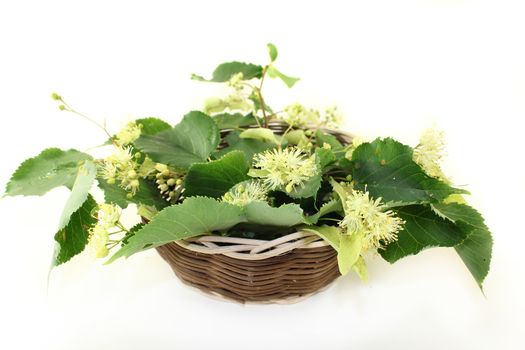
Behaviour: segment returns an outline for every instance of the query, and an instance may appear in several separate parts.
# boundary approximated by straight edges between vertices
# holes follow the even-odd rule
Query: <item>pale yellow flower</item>
[[[304,127],[310,124],[318,125],[321,123],[319,110],[308,108],[298,103],[294,103],[284,108],[284,113],[279,113],[278,117],[290,125],[298,127]]]
[[[432,128],[426,130],[421,134],[419,143],[415,148],[413,152],[413,160],[422,167],[422,168],[429,176],[440,179],[446,182],[450,181],[442,172],[440,164],[445,153],[444,150],[445,145],[444,140],[444,132]]]
[[[291,148],[269,150],[255,155],[254,160],[254,166],[261,169],[251,172],[254,176],[262,178],[265,185],[270,189],[274,190],[280,188],[290,192],[297,187],[301,186],[312,177],[316,175],[318,171],[315,155],[308,155],[298,148],[290,147]]]
[[[222,198],[223,201],[231,204],[240,206],[244,206],[254,201],[267,201],[267,189],[263,186],[261,182],[256,180],[251,180],[239,184],[235,186],[226,193]]]
[[[109,252],[107,245],[109,242],[109,233],[107,228],[101,225],[96,224],[90,231],[90,235],[88,243],[88,246],[95,256],[97,258],[103,258],[107,256]]]
[[[127,145],[133,142],[140,137],[141,133],[141,129],[139,125],[137,125],[135,121],[125,124],[127,125],[118,132],[120,133],[117,133],[115,141],[120,145]]]
[[[380,249],[389,243],[397,240],[397,234],[402,228],[404,221],[398,217],[390,210],[386,209],[380,198],[374,199],[370,198],[369,193],[351,189],[347,189],[348,194],[344,204],[345,216],[339,225],[346,230],[346,234],[364,233],[362,250],[365,251],[371,249]]]
[[[121,215],[121,210],[117,205],[104,203],[98,206],[98,210],[97,215],[99,223],[102,227],[110,228],[115,226],[117,222],[119,222]]]

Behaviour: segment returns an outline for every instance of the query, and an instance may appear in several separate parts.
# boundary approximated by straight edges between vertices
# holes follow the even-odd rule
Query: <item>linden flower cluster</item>
[[[420,143],[414,148],[413,155],[413,160],[420,165],[429,176],[437,178],[449,183],[449,180],[441,170],[440,163],[444,155],[444,135],[443,131],[438,131],[432,128],[424,131],[420,137]]]
[[[226,193],[222,198],[224,202],[240,206],[244,206],[254,201],[267,201],[267,190],[265,186],[259,181],[255,180],[250,180],[239,184],[235,186]]]
[[[109,252],[108,245],[110,242],[110,230],[116,227],[119,223],[121,212],[120,208],[114,205],[104,203],[99,205],[96,215],[98,221],[96,225],[90,229],[88,245],[97,258],[103,258],[107,256]]]
[[[161,194],[169,201],[176,200],[180,194],[182,189],[181,186],[183,181],[178,174],[171,169],[165,164],[159,163],[154,164],[154,168],[157,172],[155,176],[157,186]]]
[[[204,112],[207,114],[214,114],[224,112],[225,110],[249,112],[254,110],[253,104],[248,98],[252,92],[243,82],[243,74],[242,72],[234,74],[227,83],[227,85],[230,89],[230,93],[225,98],[213,97],[210,98],[205,101]]]
[[[284,188],[288,193],[298,186],[302,186],[307,181],[318,173],[318,169],[316,161],[315,155],[307,155],[301,150],[295,147],[269,150],[258,154],[254,157],[254,165],[257,169],[252,174],[263,179],[263,182],[269,189],[274,190],[278,188]]]
[[[350,235],[360,232],[364,233],[362,250],[365,251],[373,248],[380,249],[387,244],[397,240],[397,234],[402,228],[404,221],[398,217],[390,210],[385,210],[385,206],[381,202],[381,197],[375,200],[370,197],[368,192],[363,192],[352,189],[349,189],[347,198],[345,204],[345,216],[339,225]]]
[[[308,108],[298,103],[294,103],[284,108],[284,113],[279,114],[279,118],[288,124],[297,127],[305,127],[309,125],[325,126],[331,128],[339,127],[343,118],[337,106],[326,108],[322,115],[318,110],[312,108]]]
[[[126,145],[130,144],[140,137],[141,133],[141,126],[143,125],[138,125],[134,122],[129,122],[125,127],[121,129],[117,135],[116,134],[115,141],[120,145]]]
[[[130,146],[117,146],[114,153],[105,159],[103,161],[100,171],[100,176],[110,184],[115,184],[118,180],[120,186],[130,193],[127,194],[130,197],[134,196],[140,185],[137,172],[139,166],[132,154],[132,150]]]

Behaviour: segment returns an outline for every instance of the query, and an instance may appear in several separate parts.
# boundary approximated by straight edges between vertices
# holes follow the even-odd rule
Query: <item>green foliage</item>
[[[300,78],[288,76],[284,74],[274,67],[273,66],[269,66],[267,72],[268,76],[271,78],[278,78],[286,84],[288,88],[292,88],[300,79]]]
[[[244,153],[240,151],[233,151],[226,154],[221,159],[205,163],[197,163],[192,165],[185,179],[185,197],[196,196],[207,196],[216,198],[220,197],[236,184],[249,179],[247,174],[249,166],[246,160]]]
[[[98,181],[98,186],[103,190],[105,202],[115,204],[125,209],[130,203],[141,204],[155,207],[158,210],[162,209],[170,204],[163,198],[154,182],[146,179],[139,179],[140,184],[138,190],[134,196],[128,197],[128,192],[117,184],[108,184],[106,180],[99,178]]]
[[[341,275],[346,275],[357,261],[360,256],[362,250],[363,240],[363,231],[355,233],[351,235],[343,234],[340,237],[339,250],[337,258],[338,260],[338,264]]]
[[[248,204],[244,209],[245,216],[248,223],[270,226],[274,226],[291,227],[305,222],[303,215],[303,211],[299,205],[295,204],[288,204],[277,207],[272,207],[266,202],[255,201]]]
[[[257,123],[255,118],[253,114],[249,114],[245,115],[238,113],[233,114],[227,113],[223,113],[221,114],[217,114],[212,117],[220,129],[234,129],[254,125]]]
[[[243,73],[243,80],[250,80],[256,78],[258,79],[262,77],[263,70],[262,66],[246,63],[233,61],[235,62],[231,62],[220,64],[214,71],[211,79],[206,79],[201,76],[193,74],[191,78],[194,80],[202,81],[215,82],[225,82],[229,80],[233,75],[239,73]]]
[[[267,128],[252,128],[242,131],[238,136],[242,139],[253,139],[275,144],[277,145],[281,143],[276,136],[272,130]]]
[[[439,180],[428,176],[412,159],[412,149],[390,138],[377,139],[371,143],[365,143],[357,147],[352,154],[353,168],[353,177],[357,188],[361,190],[367,189],[374,198],[382,197],[385,202],[389,202],[409,204],[438,202],[455,193],[465,193],[465,191],[453,188]]]
[[[220,230],[226,230],[241,222],[245,221],[245,216],[241,207],[218,201],[212,198],[200,197],[189,197],[182,203],[165,208],[146,225],[129,238],[128,243],[115,253],[108,262],[112,262],[121,257],[128,257],[133,254],[148,248],[155,247],[173,241],[209,233]]]
[[[89,231],[96,223],[97,219],[92,216],[92,213],[97,206],[95,200],[89,195],[84,203],[74,212],[70,215],[70,219],[66,226],[58,230],[55,236],[55,240],[56,242],[52,265],[55,266],[59,265],[68,261],[74,256],[83,251],[88,241]]]
[[[433,209],[441,216],[457,224],[467,235],[463,241],[455,247],[455,249],[475,279],[481,289],[484,280],[488,273],[490,268],[491,256],[493,241],[489,229],[485,224],[481,214],[474,209],[466,205],[457,203],[452,203],[448,204],[437,204],[433,205]]]
[[[215,153],[215,157],[219,158],[230,152],[237,151],[242,151],[245,155],[246,159],[251,163],[254,155],[276,147],[275,143],[270,143],[259,140],[251,139],[244,139],[239,137],[240,132],[232,132],[224,139],[228,144],[228,146],[221,150]]]
[[[277,59],[278,55],[278,51],[275,45],[271,43],[268,43],[267,45],[268,51],[270,58],[271,62],[273,62]]]
[[[152,117],[148,117],[146,118],[142,118],[135,121],[137,125],[142,125],[141,130],[141,135],[153,135],[166,130],[171,129],[171,125],[167,123],[160,119]]]
[[[344,148],[342,144],[340,143],[336,137],[330,134],[324,132],[320,130],[316,130],[316,142],[318,147],[322,147],[325,143],[331,146],[332,151],[339,151],[343,149]]]
[[[442,218],[434,213],[430,207],[425,205],[414,205],[395,209],[398,216],[405,220],[403,230],[398,233],[398,240],[387,245],[384,250],[380,250],[381,256],[390,263],[392,263],[406,256],[418,253],[426,248],[433,247],[453,247],[463,241],[467,235],[462,228],[450,221]]]
[[[69,223],[71,215],[79,209],[87,199],[88,195],[96,176],[96,166],[90,161],[86,161],[83,165],[79,167],[77,176],[66,204],[61,216],[58,229],[60,230],[66,226]]]
[[[42,195],[54,188],[62,186],[72,187],[77,176],[79,166],[86,160],[92,160],[91,156],[73,149],[65,151],[55,148],[48,148],[35,157],[28,159],[22,163],[12,176],[6,187],[6,195],[12,196],[21,195]]]
[[[173,128],[158,133],[154,135],[143,135],[138,139],[134,143],[137,148],[149,156],[153,161],[167,164],[180,169],[188,169],[192,164],[206,161],[210,154],[217,146],[220,139],[218,127],[211,117],[201,112],[193,111],[184,116],[183,120]]]

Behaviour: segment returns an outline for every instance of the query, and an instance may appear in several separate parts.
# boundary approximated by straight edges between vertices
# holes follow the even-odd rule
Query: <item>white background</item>
[[[100,121],[106,120],[113,133],[128,119],[155,115],[174,123],[187,111],[201,107],[203,99],[219,89],[188,80],[191,73],[208,74],[220,62],[237,59],[264,64],[267,59],[265,43],[272,41],[281,49],[277,65],[283,72],[303,78],[292,91],[276,81],[269,81],[265,89],[268,101],[277,108],[297,100],[317,108],[337,103],[346,116],[345,129],[367,137],[391,135],[405,143],[416,145],[420,131],[434,123],[446,132],[449,155],[444,166],[457,185],[466,185],[474,195],[469,202],[484,214],[495,238],[492,267],[485,284],[486,299],[452,249],[432,249],[390,265],[376,257],[369,259],[370,281],[366,286],[354,276],[339,279],[330,289],[296,305],[246,306],[216,301],[182,285],[153,250],[105,267],[85,253],[53,271],[47,291],[47,274],[53,243],[53,236],[68,190],[55,189],[44,197],[8,198],[0,200],[1,229],[0,348],[9,349],[368,349],[524,349],[519,333],[524,333],[524,199],[525,31],[525,11],[521,1],[428,0],[414,1],[261,1],[168,2],[104,1],[0,1],[0,184],[4,185],[19,163],[48,146],[86,150],[105,141],[104,133],[74,115],[58,111],[49,94],[56,90],[73,106]]]

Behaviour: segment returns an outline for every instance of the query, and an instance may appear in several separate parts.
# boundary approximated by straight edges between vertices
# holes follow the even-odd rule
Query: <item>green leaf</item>
[[[442,218],[435,214],[432,209],[427,206],[419,205],[410,206],[394,209],[399,217],[404,220],[403,230],[398,233],[398,240],[387,245],[384,250],[379,251],[382,257],[389,262],[393,263],[401,258],[409,255],[416,254],[426,248],[433,247],[452,247],[464,240],[466,236],[466,232],[457,225],[450,221]]]
[[[278,51],[275,45],[271,43],[268,43],[267,45],[268,51],[270,58],[271,62],[273,62],[277,59],[278,55]]]
[[[247,160],[251,164],[254,155],[276,147],[276,145],[274,144],[252,139],[241,139],[238,132],[231,132],[225,139],[229,146],[215,153],[214,156],[219,158],[230,152],[237,151],[241,151],[244,153]]]
[[[74,256],[83,251],[88,241],[90,227],[96,224],[97,219],[93,217],[91,213],[97,207],[97,203],[89,194],[86,200],[71,216],[67,225],[58,231],[55,236],[56,245],[53,260],[53,267],[69,261]]]
[[[322,226],[308,226],[300,227],[299,230],[307,232],[311,232],[316,234],[328,243],[338,252],[339,252],[341,233],[340,228],[333,226],[324,225]]]
[[[465,193],[465,191],[453,188],[439,180],[428,176],[412,159],[412,149],[390,138],[377,139],[371,143],[363,143],[355,149],[352,156],[353,166],[353,178],[356,183],[356,188],[362,190],[367,189],[373,198],[382,197],[385,202],[391,202],[408,204],[437,202],[442,200],[454,193]]]
[[[153,135],[143,135],[135,141],[134,145],[140,150],[148,155],[153,161],[168,164],[176,168],[187,169],[194,163],[204,162],[218,145],[220,139],[219,130],[216,124],[210,116],[198,111],[193,111],[184,116],[183,120],[173,128]]]
[[[225,113],[217,114],[212,117],[220,129],[233,129],[257,124],[255,117],[251,113],[246,115],[238,113],[233,114]]]
[[[165,208],[146,225],[129,238],[128,243],[119,250],[109,259],[108,264],[122,257],[128,257],[133,254],[148,248],[156,247],[173,241],[205,234],[211,233],[218,230],[226,230],[237,224],[245,221],[242,208],[238,206],[233,205],[210,198],[202,197],[189,197],[182,203]]]
[[[199,163],[193,164],[185,178],[185,191],[184,193],[186,197],[195,196],[207,196],[217,198],[222,196],[232,187],[238,183],[249,179],[247,174],[249,166],[242,151],[233,151],[228,153],[218,160],[213,161],[206,163]]]
[[[271,143],[278,145],[280,142],[277,138],[273,131],[271,129],[263,128],[253,128],[242,131],[239,136],[242,139],[254,139],[263,141]]]
[[[90,161],[86,161],[83,165],[79,167],[77,176],[66,204],[60,218],[58,230],[63,229],[69,222],[72,214],[78,210],[83,204],[87,200],[88,194],[92,186],[96,176],[96,166]]]
[[[291,227],[304,222],[303,211],[299,205],[295,204],[286,204],[279,207],[271,207],[268,203],[260,201],[255,201],[246,205],[244,208],[246,219],[248,223],[271,226]]]
[[[318,169],[317,173],[301,185],[294,187],[291,192],[287,193],[287,195],[294,199],[301,198],[316,197],[318,191],[321,186],[322,175],[318,164]]]
[[[55,148],[49,148],[40,153],[38,156],[28,159],[22,163],[12,176],[6,187],[6,195],[12,196],[21,195],[43,195],[55,187],[64,186],[71,188],[77,176],[79,166],[83,161],[93,159],[90,155],[72,149],[65,151]]]
[[[454,203],[448,204],[433,204],[433,209],[441,216],[448,219],[457,224],[466,232],[467,236],[462,242],[455,247],[455,249],[475,279],[481,289],[484,280],[488,273],[490,268],[493,241],[488,227],[485,225],[483,217],[475,209],[463,204]]]
[[[316,148],[315,150],[315,154],[319,161],[320,168],[323,170],[328,166],[332,164],[337,160],[336,156],[332,150],[330,149],[320,148]]]
[[[267,70],[267,73],[270,78],[278,78],[282,80],[287,86],[288,88],[292,88],[300,79],[301,78],[291,77],[286,75],[282,73],[274,67],[273,66],[269,66]]]
[[[346,275],[357,261],[360,256],[362,250],[363,240],[363,231],[357,232],[351,235],[342,234],[340,237],[340,241],[339,250],[337,257],[339,269],[342,276]]]
[[[201,76],[193,74],[191,78],[194,80],[202,81],[215,82],[225,82],[229,80],[235,74],[239,73],[243,73],[243,80],[250,80],[254,78],[258,78],[258,79],[262,77],[263,67],[258,65],[233,61],[235,62],[231,62],[220,64],[214,71],[210,80],[206,79]]]
[[[130,198],[127,197],[128,192],[117,184],[108,184],[106,180],[99,178],[98,183],[99,187],[103,190],[104,194],[105,202],[115,204],[125,209],[130,203],[141,204],[155,207],[158,210],[162,209],[170,204],[161,195],[155,183],[145,179],[139,179],[140,184],[138,190],[134,196]]]
[[[360,278],[363,282],[367,283],[368,281],[368,272],[367,268],[366,263],[362,256],[360,256],[352,267],[352,268]]]
[[[320,218],[327,214],[334,212],[342,212],[343,208],[340,199],[332,199],[322,205],[319,211],[315,214],[307,217],[306,220],[308,224],[316,224]]]
[[[332,151],[336,152],[341,150],[345,147],[341,144],[335,136],[324,132],[320,130],[316,130],[316,142],[318,146],[318,147],[322,147],[325,143],[331,146]]]
[[[171,129],[171,125],[164,121],[160,119],[152,117],[148,117],[146,118],[142,118],[135,121],[137,125],[142,125],[141,131],[141,135],[153,135],[166,130]]]

